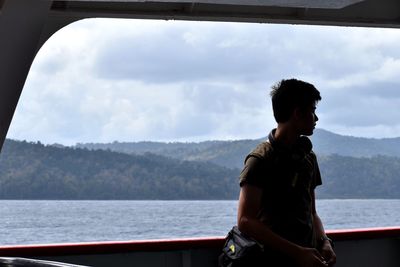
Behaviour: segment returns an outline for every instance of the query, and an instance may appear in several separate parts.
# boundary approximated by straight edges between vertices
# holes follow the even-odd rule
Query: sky
[[[365,28],[239,23],[167,21],[115,19],[88,19],[71,24],[55,33],[43,46],[34,60],[8,133],[8,138],[53,144],[73,145],[77,143],[125,141],[191,141],[253,139],[266,136],[276,124],[273,118],[269,93],[271,86],[282,79],[291,78],[302,79],[315,85],[321,93],[322,99],[317,108],[318,122],[317,127],[339,134],[375,138],[400,137],[400,29]]]

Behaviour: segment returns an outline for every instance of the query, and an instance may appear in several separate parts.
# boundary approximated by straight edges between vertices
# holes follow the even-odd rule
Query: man
[[[241,232],[254,238],[264,245],[264,252],[259,266],[286,267],[309,267],[313,266],[320,267],[333,266],[337,259],[332,247],[332,242],[326,235],[321,221],[316,211],[314,190],[317,186],[322,184],[316,156],[312,151],[311,141],[306,137],[312,135],[318,119],[315,113],[317,102],[321,100],[320,92],[311,84],[295,79],[281,80],[277,85],[273,86],[271,93],[274,116],[278,127],[270,132],[267,142],[262,143],[246,157],[245,166],[240,177],[240,192],[238,214],[238,226]]]

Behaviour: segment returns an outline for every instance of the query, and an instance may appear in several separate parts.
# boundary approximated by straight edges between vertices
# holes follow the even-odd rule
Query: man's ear
[[[297,120],[301,118],[303,114],[302,110],[300,108],[296,108],[294,109],[292,114],[293,118]]]

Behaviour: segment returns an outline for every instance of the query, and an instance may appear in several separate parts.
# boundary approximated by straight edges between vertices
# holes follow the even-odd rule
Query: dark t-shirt
[[[262,201],[260,210],[257,215],[258,219],[264,223],[274,232],[286,239],[299,245],[307,247],[316,247],[315,233],[313,228],[312,205],[312,197],[314,189],[322,183],[319,169],[316,157],[312,151],[308,151],[289,149],[277,144],[272,145],[268,142],[263,142],[246,157],[245,164],[240,176],[240,185],[248,184],[262,188]]]

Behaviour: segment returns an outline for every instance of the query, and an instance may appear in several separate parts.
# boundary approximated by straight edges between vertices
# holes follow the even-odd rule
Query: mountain
[[[196,143],[180,143],[176,142],[172,143],[150,142],[116,142],[103,144],[99,143],[76,144],[78,148],[99,149],[103,149],[131,154],[142,154],[148,152],[173,158],[192,161],[208,161],[229,168],[241,168],[246,155],[261,142],[268,138],[264,137],[259,139],[251,140],[221,141],[208,141]],[[314,150],[318,156],[331,155],[335,154],[343,156],[358,157],[371,157],[379,155],[383,155],[395,157],[400,157],[400,138],[373,139],[339,135],[322,129],[316,129],[312,138]]]
[[[189,161],[162,156],[147,152],[140,155],[115,152],[108,150],[91,150],[84,148],[76,148],[47,145],[10,140],[6,140],[0,158],[0,199],[185,199],[237,199],[239,190],[238,181],[240,169],[230,169],[213,163],[201,161]],[[316,191],[319,198],[400,198],[400,181],[398,177],[400,170],[400,158],[387,156],[377,156],[358,158],[334,154],[319,156],[320,169],[323,179],[323,186]],[[226,150],[227,146],[219,144],[221,148],[220,154],[228,154],[235,150]],[[240,142],[231,141],[231,147],[243,149]],[[215,143],[211,142],[215,153],[219,153]]]
[[[379,155],[383,155],[395,157],[400,157],[400,138],[384,138],[380,139],[376,138],[366,138],[340,135],[321,129],[317,129],[312,137],[315,153],[322,155],[329,155],[334,154],[353,157],[371,157]]]
[[[317,197],[328,198],[393,198],[397,199],[400,198],[400,181],[399,177],[400,169],[400,158],[385,156],[376,156],[369,158],[357,158],[345,156],[333,155],[328,156],[323,156],[319,158],[319,165],[324,185],[317,189]]]
[[[178,160],[148,153],[141,155],[130,155],[122,153],[100,150],[95,151],[76,148],[48,146],[38,143],[32,143],[6,140],[0,158],[0,199],[235,199],[238,194],[237,178],[240,171],[236,169],[232,170],[211,163],[186,161]]]
[[[258,144],[262,139],[257,140],[220,141],[206,141],[197,143],[191,142],[184,143],[178,142],[167,143],[157,142],[123,142],[103,143],[80,143],[76,145],[76,148],[84,148],[92,150],[97,150],[99,149],[130,154],[134,154],[141,155],[145,153],[152,153],[163,156],[182,160],[195,161],[202,161],[209,162],[229,168],[241,168],[243,164],[243,160],[250,150]]]

